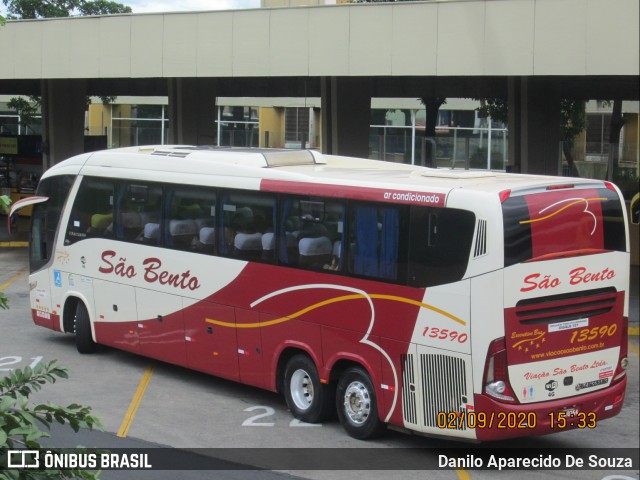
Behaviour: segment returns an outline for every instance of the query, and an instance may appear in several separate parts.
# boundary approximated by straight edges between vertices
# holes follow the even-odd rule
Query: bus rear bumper
[[[589,429],[604,419],[617,415],[620,411],[624,402],[627,380],[626,375],[622,380],[606,389],[574,397],[539,403],[516,405],[501,403],[485,395],[476,394],[474,409],[477,419],[482,412],[482,418],[491,419],[491,425],[488,421],[476,424],[476,438],[481,441],[490,441],[510,438],[541,435],[579,428]],[[571,417],[568,413],[572,410],[578,411],[578,415]],[[566,423],[560,420],[559,412],[565,412],[564,419]]]

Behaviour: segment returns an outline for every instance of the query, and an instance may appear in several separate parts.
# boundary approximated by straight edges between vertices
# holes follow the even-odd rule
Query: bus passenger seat
[[[169,225],[169,238],[170,246],[176,248],[186,248],[190,247],[196,234],[196,222],[189,219],[185,220],[171,219]]]
[[[157,243],[159,236],[159,223],[146,223],[144,227],[143,236],[143,241],[149,243]]]
[[[331,262],[329,269],[334,270],[341,270],[342,266],[341,260],[342,246],[342,240],[338,240],[334,242],[333,246]]]
[[[196,220],[195,218],[196,225],[199,230],[205,227],[210,227],[214,224],[211,218],[197,218]]]
[[[262,250],[262,234],[258,232],[254,233],[236,233],[234,240],[234,255],[244,259],[255,259],[260,257]]]
[[[199,241],[202,246],[204,250],[209,250],[213,251],[215,244],[215,227],[202,227],[199,231]]]
[[[118,238],[123,238],[127,240],[134,240],[139,234],[142,227],[141,215],[137,212],[120,212],[120,222],[117,226],[118,230]]]
[[[307,237],[300,240],[299,245],[299,264],[302,266],[308,266],[317,268],[321,268],[325,264],[330,262],[333,246],[329,238],[325,236],[314,238]]]
[[[262,241],[262,260],[273,260],[275,257],[275,236],[273,232],[268,232],[263,234],[261,241]]]

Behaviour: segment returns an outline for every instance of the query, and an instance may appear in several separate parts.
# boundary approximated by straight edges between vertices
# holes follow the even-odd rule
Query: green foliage
[[[41,97],[31,95],[28,100],[23,97],[12,97],[7,104],[7,106],[10,110],[14,110],[20,117],[20,124],[25,127],[28,126],[34,122],[36,116],[39,114],[41,106]]]
[[[571,100],[563,99],[560,101],[561,127],[562,140],[572,145],[575,139],[579,133],[586,128],[585,102],[580,100]]]
[[[131,7],[113,1],[103,0],[95,0],[91,1],[82,1],[78,9],[81,16],[96,15],[131,13],[132,11]]]
[[[4,214],[8,214],[9,210],[9,207],[12,202],[11,198],[7,195],[0,195],[0,207],[2,210]]]
[[[0,309],[8,309],[8,300],[4,294],[4,293],[0,291]]]
[[[561,130],[562,140],[571,144],[575,139],[586,127],[585,102],[580,100],[574,100],[562,99],[560,102],[560,109],[561,121],[560,126]],[[508,104],[505,98],[483,98],[477,99],[482,105],[477,109],[481,117],[488,117],[506,124],[508,123]]]
[[[131,7],[119,3],[106,0],[2,0],[7,9],[9,19],[33,19],[44,18],[67,17],[75,15],[82,15],[80,16],[125,13],[131,13]]]
[[[484,98],[479,100],[481,105],[478,109],[479,115],[484,118],[489,117],[493,120],[508,124],[508,110],[507,101],[502,98]]]
[[[38,364],[33,370],[29,367],[14,370],[7,376],[0,380],[0,465],[5,464],[6,449],[16,448],[41,449],[40,438],[51,436],[47,433],[54,421],[62,425],[68,424],[76,433],[81,428],[102,429],[100,421],[91,414],[91,408],[73,404],[63,407],[50,403],[31,406],[28,399],[31,394],[41,390],[44,385],[54,383],[59,379],[68,379],[68,370],[59,366],[54,360],[46,364]],[[0,479],[47,479],[74,478],[95,479],[99,474],[78,469],[53,469],[45,470],[0,470]],[[53,453],[61,451],[54,448],[46,449]]]

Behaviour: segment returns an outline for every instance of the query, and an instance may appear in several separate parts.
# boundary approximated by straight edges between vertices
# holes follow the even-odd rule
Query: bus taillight
[[[628,318],[624,316],[623,321],[619,359],[612,383],[615,383],[621,380],[626,374],[626,370],[628,366]]]
[[[507,356],[505,338],[502,337],[493,341],[489,346],[485,365],[484,378],[485,393],[501,401],[512,403],[516,402],[514,393],[511,387],[508,379]]]

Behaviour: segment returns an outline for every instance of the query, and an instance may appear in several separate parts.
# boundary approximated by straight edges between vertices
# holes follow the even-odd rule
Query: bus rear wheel
[[[96,344],[93,340],[91,329],[89,314],[83,302],[79,301],[76,308],[75,319],[74,323],[75,327],[75,333],[76,347],[79,352],[84,354],[87,353],[93,353],[96,349]]]
[[[379,420],[375,389],[366,371],[359,367],[351,367],[343,372],[338,382],[336,395],[338,416],[343,427],[351,437],[362,440],[374,438],[379,436],[385,431],[385,424]]]
[[[287,405],[295,418],[308,423],[317,423],[329,418],[333,406],[331,401],[332,393],[329,386],[321,383],[315,364],[309,357],[303,354],[299,354],[292,357],[286,364],[284,375],[284,392]]]

